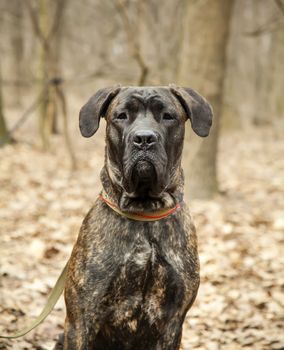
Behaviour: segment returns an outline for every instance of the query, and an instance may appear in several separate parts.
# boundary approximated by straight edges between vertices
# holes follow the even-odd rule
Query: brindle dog
[[[183,200],[183,174],[181,166],[181,159],[186,119],[190,119],[193,130],[200,136],[207,136],[212,122],[212,110],[207,101],[191,88],[168,87],[116,87],[99,90],[82,108],[80,114],[80,129],[83,137],[90,137],[97,131],[101,117],[106,118],[106,140],[105,165],[101,172],[101,182],[109,200],[124,212],[153,212],[180,204],[180,208],[172,214],[160,220],[152,222],[134,221],[115,212],[103,201],[98,198],[84,220],[70,259],[65,291],[65,298],[67,310],[64,338],[64,350],[85,350],[89,349],[104,350],[179,350],[184,318],[195,299],[199,284],[199,265],[195,229],[187,208]]]

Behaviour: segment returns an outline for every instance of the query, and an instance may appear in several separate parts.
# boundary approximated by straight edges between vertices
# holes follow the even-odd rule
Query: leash
[[[63,269],[55,285],[49,295],[45,306],[40,314],[30,325],[15,333],[10,335],[4,335],[0,334],[0,338],[12,339],[21,337],[22,336],[28,333],[35,328],[41,323],[43,322],[46,317],[50,314],[62,293],[63,292],[66,278],[68,262],[67,263]]]
[[[30,325],[15,333],[10,335],[1,335],[0,333],[0,338],[11,339],[18,338],[28,333],[35,328],[44,321],[46,317],[50,314],[64,290],[67,272],[68,262],[67,262],[48,297],[46,304],[40,314]],[[176,204],[174,208],[157,211],[156,210],[155,214],[151,213],[130,213],[122,211],[113,203],[110,200],[105,193],[99,195],[99,198],[109,206],[113,210],[122,216],[132,220],[149,222],[153,221],[157,221],[167,217],[172,214],[180,208],[180,203]]]

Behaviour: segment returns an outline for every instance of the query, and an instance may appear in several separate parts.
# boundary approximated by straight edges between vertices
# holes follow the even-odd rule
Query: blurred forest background
[[[202,280],[199,295],[185,322],[181,349],[218,350],[259,349],[284,349],[284,159],[284,0],[276,0],[1,0],[0,5],[0,296],[0,333],[11,332],[28,323],[41,309],[51,288],[69,256],[83,218],[100,190],[99,173],[104,157],[104,124],[91,140],[82,139],[78,130],[78,113],[80,108],[97,89],[117,84],[128,85],[167,85],[171,83],[196,89],[212,103],[215,114],[214,127],[208,139],[198,139],[187,126],[183,164],[186,176],[186,197],[195,221],[199,238]],[[64,321],[64,304],[62,299],[47,320],[33,332],[21,339],[0,342],[0,349],[52,349]]]

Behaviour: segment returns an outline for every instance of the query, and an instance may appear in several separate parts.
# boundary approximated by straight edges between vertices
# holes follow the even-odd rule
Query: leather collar
[[[135,212],[131,213],[123,211],[120,210],[117,206],[117,205],[112,202],[105,193],[100,193],[99,198],[109,206],[114,211],[122,216],[132,220],[140,221],[144,221],[148,222],[153,221],[157,221],[167,217],[174,213],[180,208],[180,204],[178,202],[175,206],[175,207],[157,211],[151,212]]]

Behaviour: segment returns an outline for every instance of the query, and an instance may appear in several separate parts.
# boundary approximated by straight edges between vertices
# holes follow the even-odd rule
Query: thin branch
[[[279,15],[276,15],[269,19],[266,23],[265,23],[261,25],[257,28],[255,30],[243,32],[244,35],[254,37],[259,36],[263,34],[268,34],[270,33],[278,30],[280,26],[279,23],[281,21],[278,16]]]
[[[36,99],[31,105],[24,113],[19,119],[9,132],[9,134],[11,137],[13,133],[25,123],[28,118],[31,114],[33,112],[38,108],[41,102],[44,97],[45,91],[46,93],[45,88],[39,95]]]
[[[57,0],[56,2],[56,6],[54,19],[51,30],[50,31],[47,37],[47,40],[49,40],[53,38],[58,31],[60,27],[63,13],[66,5],[66,0]]]
[[[45,38],[40,27],[37,15],[35,10],[31,4],[30,0],[24,0],[28,10],[31,20],[34,31],[36,35],[39,39],[45,50],[48,51],[49,47],[49,46],[47,38]]]
[[[71,162],[72,170],[75,170],[77,166],[76,161],[75,153],[74,152],[69,134],[68,127],[68,122],[67,105],[64,93],[61,85],[60,83],[56,85],[55,84],[57,98],[58,100],[61,105],[62,114],[63,118],[63,131],[66,145],[70,158]]]
[[[284,2],[283,4],[281,0],[274,0],[278,8],[279,8],[283,15],[284,15]]]

